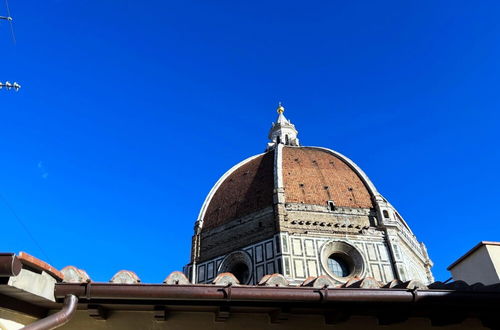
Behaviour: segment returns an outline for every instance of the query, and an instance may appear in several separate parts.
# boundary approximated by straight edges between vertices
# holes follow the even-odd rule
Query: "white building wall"
[[[469,284],[473,284],[479,282],[486,285],[494,284],[500,282],[500,268],[497,268],[496,264],[500,264],[500,245],[482,245],[467,256],[462,260],[450,269],[454,280],[461,280],[466,282]]]

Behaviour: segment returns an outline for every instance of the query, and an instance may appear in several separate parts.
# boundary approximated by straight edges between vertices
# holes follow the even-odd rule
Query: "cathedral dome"
[[[271,126],[266,152],[240,162],[225,173],[211,189],[202,206],[195,225],[191,251],[191,262],[184,270],[196,283],[210,283],[219,274],[231,271],[242,284],[256,284],[267,274],[280,273],[298,286],[309,277],[326,276],[338,285],[358,277],[369,276],[379,281],[418,279],[430,283],[433,279],[430,269],[432,262],[428,256],[424,245],[419,242],[399,213],[377,190],[365,173],[352,160],[328,148],[300,146],[297,129],[283,114],[284,108],[279,104],[277,120]]]
[[[285,203],[292,203],[314,205],[328,207],[373,208],[372,195],[365,175],[350,161],[345,157],[329,149],[314,147],[289,146],[283,145],[282,148],[272,149],[262,154],[251,157],[243,161],[232,168],[218,181],[208,196],[200,216],[204,229],[210,229],[273,205],[273,194],[282,184]]]

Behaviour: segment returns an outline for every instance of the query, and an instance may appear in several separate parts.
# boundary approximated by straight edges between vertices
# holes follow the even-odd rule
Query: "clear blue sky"
[[[95,281],[107,281],[120,269],[134,270],[144,282],[158,282],[188,262],[193,226],[204,198],[215,181],[236,162],[264,150],[277,102],[283,100],[288,116],[297,127],[302,144],[330,147],[345,154],[363,168],[383,195],[401,212],[419,239],[425,243],[435,264],[434,275],[441,281],[449,277],[446,267],[480,240],[500,240],[499,194],[500,86],[500,2],[496,1],[254,1],[245,3],[230,1],[10,1],[17,42],[14,46],[7,23],[0,20],[0,81],[18,81],[24,86],[19,93],[0,91],[0,190],[42,248],[38,247],[2,201],[0,205],[2,232],[0,251],[26,251],[61,268],[70,264],[86,270]],[[6,11],[0,4],[0,15]]]

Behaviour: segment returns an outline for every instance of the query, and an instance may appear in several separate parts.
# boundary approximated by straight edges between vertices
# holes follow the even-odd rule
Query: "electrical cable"
[[[45,251],[35,238],[31,233],[28,228],[15,211],[12,205],[10,204],[2,193],[0,193],[0,198],[19,223],[23,228],[31,239],[35,244],[43,255],[46,260],[51,264],[53,264],[52,262]]]
[[[8,0],[5,0],[5,4],[7,12],[8,19],[10,26],[13,42],[15,45],[16,43],[16,39],[13,26],[11,13],[10,12],[10,8],[8,2]]]

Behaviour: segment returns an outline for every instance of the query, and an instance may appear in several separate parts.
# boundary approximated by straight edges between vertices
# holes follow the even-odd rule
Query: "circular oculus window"
[[[352,266],[350,264],[349,259],[344,256],[340,254],[335,253],[335,254],[330,255],[327,260],[328,269],[336,276],[341,277],[347,277],[351,274],[352,270]]]
[[[242,284],[248,284],[251,276],[252,263],[251,259],[247,252],[241,251],[236,251],[226,256],[222,262],[219,268],[218,273],[222,273],[227,272],[232,273],[238,280]]]
[[[362,254],[352,245],[343,241],[328,241],[323,247],[321,253],[321,262],[324,269],[329,276],[340,282],[346,282],[351,277],[361,277],[364,272],[364,263]]]

